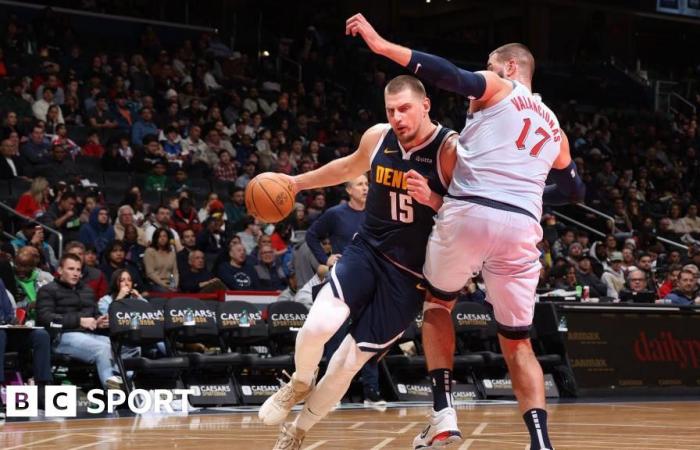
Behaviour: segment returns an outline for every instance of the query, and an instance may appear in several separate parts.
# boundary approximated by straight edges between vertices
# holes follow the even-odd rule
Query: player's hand
[[[281,178],[283,182],[288,183],[291,187],[293,195],[296,196],[300,189],[299,188],[295,177],[280,173],[276,173],[275,175],[280,177]]]
[[[432,192],[428,184],[428,179],[424,177],[415,170],[411,170],[406,173],[408,193],[414,200],[424,205],[431,206],[431,196]]]
[[[337,262],[342,256],[341,254],[332,254],[327,260],[326,264],[329,268],[330,267],[334,266]]]
[[[386,41],[381,37],[367,20],[360,12],[346,20],[346,35],[351,35],[354,37],[359,34],[369,47],[372,52],[380,54]]]

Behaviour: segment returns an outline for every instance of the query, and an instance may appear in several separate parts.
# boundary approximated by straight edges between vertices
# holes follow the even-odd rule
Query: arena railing
[[[57,230],[34,219],[17,212],[16,210],[2,202],[0,202],[0,207],[6,211],[11,215],[30,222],[42,227],[46,231],[57,236],[58,242],[57,256],[60,259],[62,255],[63,247],[63,235]]]
[[[605,233],[595,229],[562,213],[552,209],[552,214],[592,233],[601,237],[605,237]],[[603,218],[607,221],[611,223],[612,232],[616,232],[614,218],[596,209],[582,203],[578,203],[577,206],[591,213]],[[680,250],[687,251],[689,246],[683,244],[663,237],[658,236],[655,238],[659,241],[674,247]]]

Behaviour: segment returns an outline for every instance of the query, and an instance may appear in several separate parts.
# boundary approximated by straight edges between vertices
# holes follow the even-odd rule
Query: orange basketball
[[[276,223],[284,219],[292,212],[295,203],[292,185],[284,178],[279,174],[271,172],[266,172],[255,177],[248,183],[245,193],[245,202],[249,214],[266,223]]]

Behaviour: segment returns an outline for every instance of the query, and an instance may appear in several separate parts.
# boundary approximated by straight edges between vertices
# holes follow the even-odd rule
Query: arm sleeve
[[[469,98],[478,99],[482,97],[486,88],[486,81],[483,75],[462,69],[445,59],[434,55],[412,50],[411,58],[407,67],[418,77],[442,89],[459,94]]]
[[[334,221],[335,215],[327,211],[316,220],[307,231],[305,236],[307,244],[314,256],[321,264],[325,264],[328,258],[321,245],[321,241],[330,235]]]
[[[565,169],[552,169],[550,172],[550,179],[555,183],[545,187],[543,195],[543,202],[547,205],[563,205],[571,203],[577,203],[583,201],[585,197],[586,188],[577,171],[575,162],[572,161]]]

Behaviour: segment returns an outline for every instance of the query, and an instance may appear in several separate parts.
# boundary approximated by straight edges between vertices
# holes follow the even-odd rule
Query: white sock
[[[342,399],[355,375],[375,354],[370,352],[363,352],[357,346],[352,336],[348,335],[333,355],[325,374],[307,400],[304,407],[293,424],[298,428],[307,431],[324,417]]]
[[[333,295],[332,287],[328,284],[322,288],[313,304],[302,328],[297,335],[295,346],[295,378],[306,384],[310,384],[323,354],[324,345],[340,328],[346,320],[350,312],[348,306],[341,300]]]

